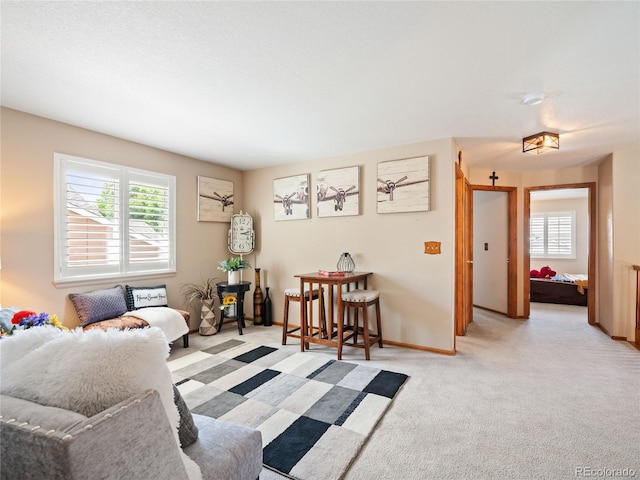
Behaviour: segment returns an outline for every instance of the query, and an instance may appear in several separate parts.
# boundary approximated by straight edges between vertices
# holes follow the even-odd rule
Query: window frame
[[[54,152],[54,284],[85,283],[89,281],[113,280],[173,274],[176,270],[176,176],[90,159]],[[71,169],[89,175],[103,174],[108,171],[113,174],[119,184],[119,192],[117,204],[119,215],[119,228],[120,234],[117,243],[119,261],[117,265],[100,265],[93,267],[75,267],[76,271],[69,267],[67,259],[67,212],[69,208],[67,204],[67,180],[66,175]],[[161,261],[141,263],[131,262],[129,258],[130,245],[129,206],[128,196],[130,183],[138,184],[141,179],[152,182],[167,190],[167,235],[168,247],[167,258]],[[102,176],[99,181],[105,181]]]
[[[577,242],[576,233],[576,210],[568,211],[531,212],[529,220],[529,242],[530,258],[541,259],[572,260],[576,260],[576,246]],[[567,216],[571,218],[571,223],[570,227],[571,233],[571,237],[570,242],[572,251],[568,254],[549,254],[549,238],[548,231],[550,218],[559,218]],[[533,220],[543,218],[543,243],[544,253],[540,254],[534,253],[532,246],[532,242],[531,238],[534,232],[532,224]]]

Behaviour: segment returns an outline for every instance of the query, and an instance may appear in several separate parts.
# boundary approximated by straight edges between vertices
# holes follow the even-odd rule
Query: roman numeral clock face
[[[236,254],[242,254],[251,253],[254,248],[254,242],[255,238],[253,227],[253,219],[249,214],[238,214],[232,215],[230,228],[228,236],[228,247],[230,252]]]

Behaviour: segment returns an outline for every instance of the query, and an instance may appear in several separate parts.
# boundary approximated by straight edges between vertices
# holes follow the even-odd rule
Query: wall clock
[[[231,253],[238,254],[247,254],[253,251],[255,243],[255,234],[253,228],[253,220],[250,215],[241,211],[239,214],[235,214],[231,216],[231,222],[228,234],[228,248]]]

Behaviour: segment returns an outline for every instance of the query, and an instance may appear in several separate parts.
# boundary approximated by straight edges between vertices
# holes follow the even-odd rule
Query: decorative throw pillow
[[[126,285],[125,289],[126,293],[126,302],[128,310],[131,311],[147,307],[168,307],[167,300],[166,285],[161,285],[153,287],[134,287]]]
[[[127,307],[121,285],[109,289],[97,290],[90,292],[79,294],[69,294],[69,297],[74,306],[80,322],[82,326],[103,320],[118,317],[127,311]]]
[[[178,432],[181,447],[184,448],[190,445],[198,439],[198,429],[194,422],[192,415],[178,389],[174,384],[173,386],[174,400],[180,416]]]
[[[171,373],[166,361],[169,353],[169,346],[163,333],[157,327],[122,331],[96,329],[85,331],[79,328],[71,331],[62,331],[54,327],[42,326],[21,331],[0,341],[0,393],[46,405],[67,409],[91,417],[137,393],[152,389],[158,391],[173,430],[177,449],[179,445],[178,425],[179,419],[178,410],[174,401]],[[199,466],[183,453],[182,457],[190,479],[201,478]]]

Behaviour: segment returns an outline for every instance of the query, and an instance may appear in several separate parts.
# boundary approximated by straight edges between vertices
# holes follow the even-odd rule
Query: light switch
[[[441,242],[431,241],[426,241],[428,242],[424,242],[424,253],[427,254],[440,254],[441,252]]]

